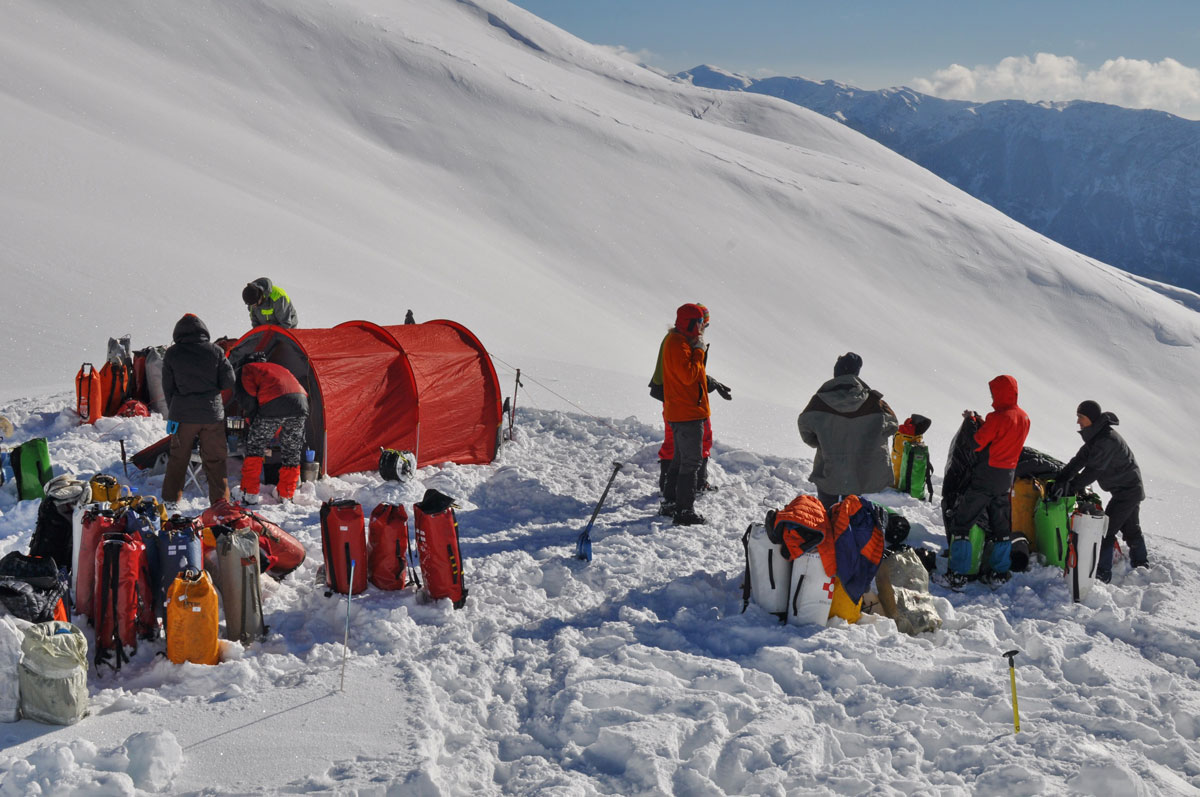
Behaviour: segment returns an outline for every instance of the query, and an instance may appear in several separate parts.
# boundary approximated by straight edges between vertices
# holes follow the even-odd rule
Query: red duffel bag
[[[468,591],[463,584],[463,564],[460,552],[457,520],[453,509],[454,499],[433,489],[428,489],[420,502],[414,504],[414,515],[419,561],[427,592],[432,599],[450,598],[455,609],[463,607]]]
[[[408,574],[408,517],[403,505],[381,503],[372,511],[369,522],[368,551],[368,576],[371,583],[383,590],[401,590],[406,586]]]
[[[367,549],[364,517],[361,505],[352,500],[331,500],[323,503],[320,512],[322,535],[322,547],[325,565],[326,581],[332,590],[344,594],[356,594],[365,590],[368,582]],[[353,569],[353,581],[351,585],[351,573]]]
[[[235,530],[250,529],[258,534],[261,557],[261,570],[277,580],[281,580],[302,564],[306,557],[305,549],[297,539],[274,523],[242,506],[225,501],[221,501],[202,512],[200,520],[202,527],[209,528],[218,525],[225,525]]]

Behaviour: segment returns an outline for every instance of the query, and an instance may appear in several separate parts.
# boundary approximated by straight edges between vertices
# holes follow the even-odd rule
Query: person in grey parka
[[[798,417],[798,426],[802,441],[817,449],[811,479],[816,486],[818,498],[828,509],[844,496],[878,492],[892,485],[893,479],[889,441],[898,428],[898,418],[879,393],[858,378],[863,359],[852,351],[838,358],[834,370],[834,378],[824,383]]]
[[[260,277],[247,284],[242,293],[242,298],[249,312],[252,327],[267,325],[274,325],[290,329],[298,327],[297,313],[287,293],[268,278]]]

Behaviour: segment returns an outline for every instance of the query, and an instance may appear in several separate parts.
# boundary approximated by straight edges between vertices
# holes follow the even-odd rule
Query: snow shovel
[[[576,558],[590,562],[592,558],[590,531],[598,514],[601,509],[613,482],[617,474],[623,466],[621,462],[614,462],[614,467],[607,484],[585,529],[578,538],[576,550]]]
[[[1015,657],[1020,652],[1017,650],[1011,650],[1001,654],[1008,659],[1010,674],[1010,687],[1012,699],[1013,709],[1014,733],[1019,733],[1020,728],[1015,676]]]

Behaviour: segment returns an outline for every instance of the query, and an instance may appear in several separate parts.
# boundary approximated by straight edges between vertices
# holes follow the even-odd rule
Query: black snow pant
[[[307,415],[280,417],[265,417],[260,415],[253,418],[245,444],[245,457],[263,457],[265,450],[272,440],[277,430],[280,430],[280,464],[284,467],[296,467],[300,465],[305,443],[305,427]]]
[[[986,530],[987,542],[991,544],[991,561],[981,563],[981,570],[989,569],[1000,574],[1009,572],[1011,565],[1011,500],[1010,495],[1015,470],[996,468],[981,462],[973,471],[970,482],[954,507],[949,530],[950,542],[950,570],[961,573],[967,572],[970,555],[969,535],[971,527],[977,523]]]
[[[671,422],[674,438],[674,454],[668,469],[663,491],[664,500],[675,504],[676,512],[693,510],[697,484],[697,476],[702,460],[702,447],[704,420]]]
[[[1126,543],[1131,564],[1134,568],[1148,565],[1148,553],[1140,523],[1140,509],[1141,499],[1114,495],[1109,502],[1105,510],[1109,520],[1107,532],[1101,546],[1096,573],[1098,579],[1106,583],[1111,579],[1112,562],[1117,533],[1120,532]]]

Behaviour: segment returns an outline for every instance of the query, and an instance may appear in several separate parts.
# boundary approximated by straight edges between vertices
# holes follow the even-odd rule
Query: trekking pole
[[[342,664],[341,673],[341,682],[340,691],[344,691],[344,680],[346,661],[346,656],[348,648],[348,640],[350,621],[350,610],[353,591],[355,564],[355,559],[350,561],[349,586],[347,597],[347,607]]]
[[[1020,652],[1017,650],[1010,650],[1001,655],[1008,659],[1010,674],[1010,689],[1012,698],[1014,729],[1014,733],[1019,733],[1020,729],[1018,705],[1015,675],[1015,657]]]
[[[120,439],[121,460],[123,464],[124,474],[127,480],[129,476],[128,471],[128,464],[124,439]]]
[[[509,414],[508,440],[512,442],[513,436],[513,430],[515,419],[515,414],[517,403],[517,397],[518,389],[523,386],[520,379],[521,369],[517,367],[513,394]]]
[[[614,462],[614,467],[607,484],[586,527],[577,540],[576,559],[592,561],[590,531],[617,474],[624,465],[619,462]]]

